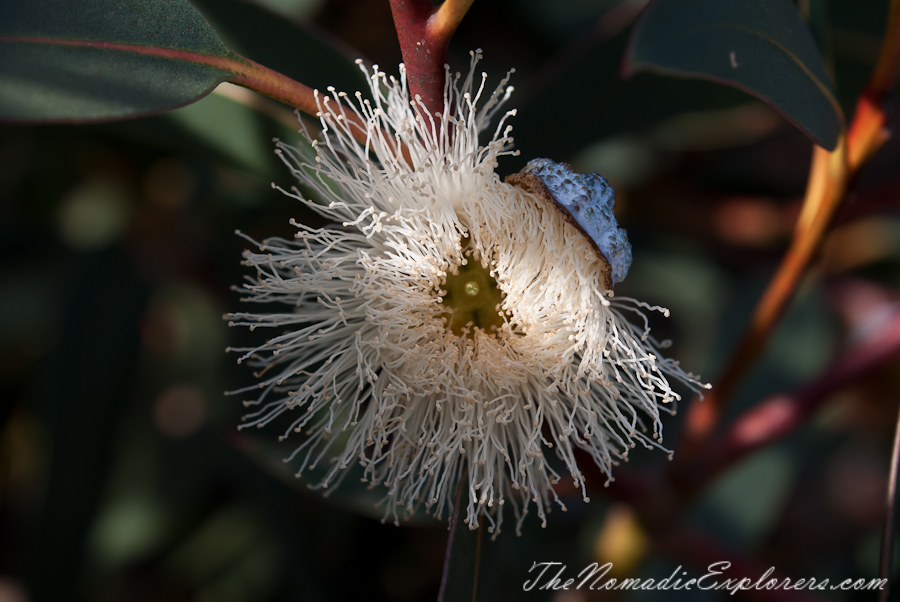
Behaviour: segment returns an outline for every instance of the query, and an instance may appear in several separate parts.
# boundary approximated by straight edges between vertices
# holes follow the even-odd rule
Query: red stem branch
[[[449,41],[463,17],[474,0],[446,0],[437,8],[432,7],[430,0],[391,0],[390,4],[407,73],[408,84],[413,99],[419,98],[430,114],[443,111],[445,74],[444,66],[447,62]]]
[[[900,311],[897,311],[891,321],[876,337],[849,349],[825,370],[822,377],[792,393],[772,396],[739,416],[722,435],[713,440],[704,456],[710,460],[698,472],[707,483],[725,469],[754,451],[785,436],[802,424],[836,391],[851,384],[862,376],[886,364],[900,354]]]

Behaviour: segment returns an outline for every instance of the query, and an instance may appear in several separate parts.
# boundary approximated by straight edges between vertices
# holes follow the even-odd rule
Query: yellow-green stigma
[[[487,269],[483,267],[479,261],[469,256],[465,265],[460,265],[457,274],[448,274],[444,288],[447,292],[442,298],[442,303],[450,309],[444,316],[449,329],[458,336],[473,336],[472,327],[478,327],[489,333],[493,333],[502,326],[504,321],[500,308],[503,295],[496,282]]]

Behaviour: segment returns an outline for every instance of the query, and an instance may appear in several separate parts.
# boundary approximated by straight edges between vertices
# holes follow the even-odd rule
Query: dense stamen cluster
[[[398,520],[397,507],[413,513],[421,504],[438,516],[445,515],[459,479],[467,482],[467,523],[474,528],[484,516],[495,530],[503,520],[499,508],[509,501],[521,522],[533,505],[544,523],[551,501],[566,509],[554,490],[563,466],[586,499],[585,479],[575,460],[575,448],[583,449],[608,476],[636,444],[661,448],[661,412],[674,413],[675,394],[667,375],[696,389],[701,383],[661,355],[641,310],[668,312],[631,299],[613,297],[604,280],[603,260],[578,228],[535,194],[503,182],[494,172],[497,156],[512,152],[508,111],[484,147],[477,138],[511,91],[504,81],[477,112],[485,80],[447,76],[445,111],[429,116],[420,102],[409,99],[402,67],[399,81],[376,69],[370,76],[372,101],[359,96],[356,107],[341,104],[343,92],[320,98],[323,136],[313,142],[317,155],[311,163],[300,151],[279,142],[279,152],[296,177],[319,195],[320,203],[307,200],[296,189],[286,193],[335,222],[334,227],[314,228],[297,222],[294,240],[250,241],[259,250],[246,252],[244,263],[254,271],[243,289],[248,301],[267,305],[268,311],[228,315],[232,324],[275,329],[275,334],[258,347],[235,350],[260,369],[258,385],[234,392],[248,397],[244,427],[262,427],[280,418],[288,421],[283,437],[295,437],[299,444],[288,459],[301,472],[325,465],[321,488],[338,485],[356,462],[370,487],[385,487],[386,513]],[[351,136],[348,110],[368,124],[368,140],[363,146]],[[624,314],[637,315],[641,326],[628,321]],[[407,159],[394,151],[405,146]]]
[[[456,336],[473,337],[473,329],[478,328],[490,334],[497,333],[504,323],[504,315],[501,309],[503,293],[487,268],[469,252],[453,273],[448,274],[440,292],[442,304],[449,309],[444,316],[447,328]]]

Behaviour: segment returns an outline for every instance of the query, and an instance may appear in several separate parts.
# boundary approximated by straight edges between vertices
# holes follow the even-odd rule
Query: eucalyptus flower
[[[466,488],[468,526],[475,528],[483,516],[498,531],[506,502],[513,506],[519,524],[534,507],[543,524],[553,502],[566,510],[554,487],[567,473],[587,502],[585,479],[574,452],[580,448],[612,480],[612,470],[637,444],[663,449],[661,413],[674,414],[679,395],[670,387],[670,377],[695,390],[705,386],[658,351],[666,345],[651,338],[644,311],[669,311],[612,293],[613,286],[627,275],[632,250],[613,213],[614,192],[600,175],[575,173],[570,166],[540,158],[503,182],[495,171],[498,157],[513,153],[509,110],[503,114],[484,147],[478,139],[513,91],[506,77],[492,94],[485,91],[486,74],[474,77],[480,54],[474,52],[468,77],[446,75],[444,112],[429,114],[420,98],[410,99],[403,64],[398,80],[374,68],[369,77],[372,101],[357,93],[353,104],[342,91],[317,96],[322,132],[312,143],[316,160],[280,141],[276,151],[317,202],[294,188],[282,191],[334,223],[321,229],[293,221],[294,239],[249,240],[258,250],[245,252],[244,264],[255,270],[241,290],[261,311],[227,315],[232,324],[274,331],[260,346],[236,350],[258,369],[259,384],[234,393],[249,396],[243,428],[262,427],[278,419],[288,425],[281,438],[299,442],[287,461],[297,466],[298,473],[325,466],[321,489],[338,485],[358,462],[365,483],[386,489],[386,518],[424,506],[439,517],[449,510],[460,480]],[[361,144],[352,135],[354,118],[367,124],[367,140]]]

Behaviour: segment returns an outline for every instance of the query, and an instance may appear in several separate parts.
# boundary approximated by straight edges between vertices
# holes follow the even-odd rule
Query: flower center
[[[458,274],[448,274],[444,288],[447,292],[440,301],[448,308],[448,312],[442,315],[446,320],[448,329],[458,336],[473,337],[472,327],[478,327],[489,333],[493,333],[503,325],[504,319],[500,309],[503,295],[496,282],[487,269],[483,267],[479,261],[469,254],[466,265],[459,266]]]

